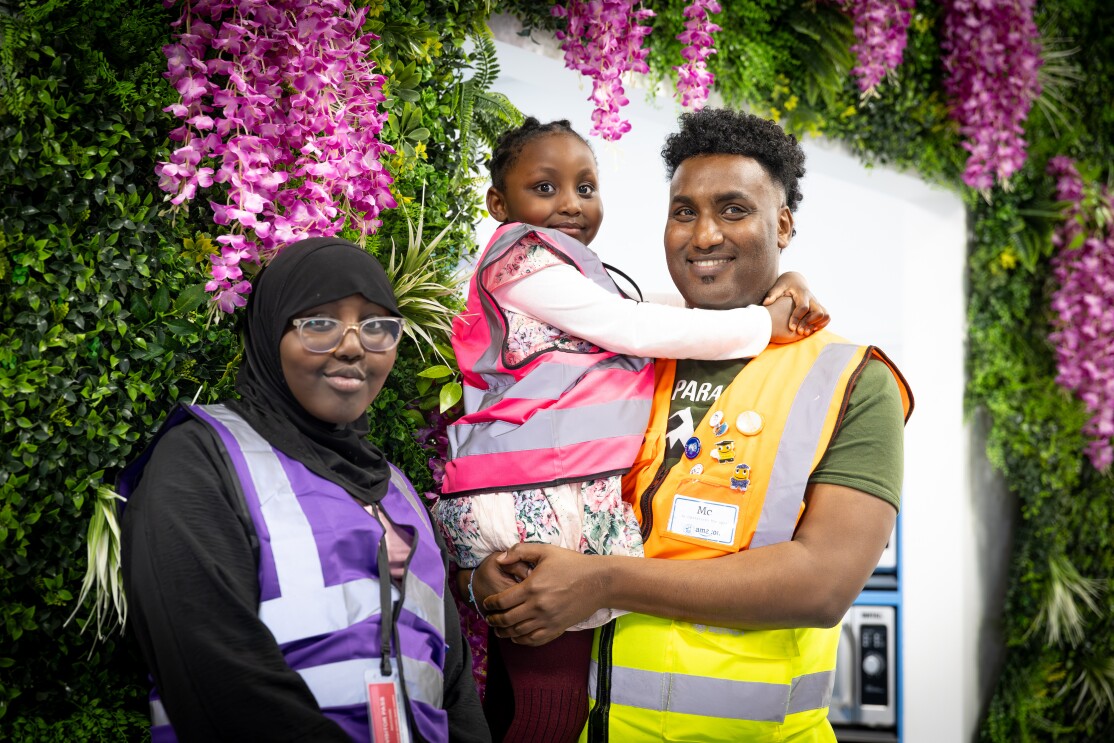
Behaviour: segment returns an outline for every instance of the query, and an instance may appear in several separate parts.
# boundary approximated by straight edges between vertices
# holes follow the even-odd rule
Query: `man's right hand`
[[[529,579],[485,600],[484,612],[498,637],[511,639],[517,644],[538,646],[557,638],[570,627],[586,619],[605,605],[606,561],[615,558],[586,555],[553,545],[530,543],[516,545],[498,556],[497,561],[506,572],[529,566]]]

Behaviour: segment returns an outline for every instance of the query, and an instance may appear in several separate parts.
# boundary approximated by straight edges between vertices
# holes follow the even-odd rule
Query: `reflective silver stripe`
[[[656,672],[620,667],[612,669],[611,703],[656,711],[689,714],[709,717],[781,723],[784,719],[789,700],[790,685],[728,680],[689,675]]]
[[[443,706],[443,695],[444,681],[442,672],[431,664],[409,658],[404,656],[403,661],[404,674],[406,681],[408,695],[412,700],[421,701],[439,709]]]
[[[508,396],[519,399],[544,400],[556,399],[576,382],[588,368],[556,363],[545,363],[540,365],[520,381],[514,382],[508,375],[501,375],[501,379],[494,378],[496,375],[483,375],[490,385],[488,390],[482,390],[469,386],[464,387],[465,410],[472,412],[490,407]]]
[[[378,591],[378,582],[370,577],[332,586],[324,587],[308,594],[292,595],[285,594],[278,598],[261,602],[258,614],[280,644],[330,633],[353,625],[381,612]],[[396,602],[399,597],[398,589],[392,586],[392,597]]]
[[[789,541],[792,537],[821,433],[839,378],[848,363],[860,349],[854,345],[833,343],[824,347],[807,374],[794,399],[776,453],[762,510],[750,548],[754,548]]]
[[[465,425],[455,425],[448,428],[451,449],[459,456],[510,453],[526,450],[564,446],[602,439],[643,433],[646,419],[642,413],[649,408],[650,400],[637,399],[633,400],[617,400],[603,404],[556,410],[540,410],[522,425],[499,421]],[[500,437],[512,432],[516,435],[505,438]]]
[[[608,357],[592,364],[581,366],[555,362],[541,364],[516,383],[509,375],[482,375],[490,389],[482,390],[469,386],[464,387],[465,410],[472,412],[492,406],[506,397],[517,399],[546,400],[557,399],[587,373],[608,369],[620,369],[636,373],[652,362],[648,358],[621,355]]]
[[[825,708],[830,706],[835,680],[835,670],[830,670],[803,675],[793,680],[788,712],[790,714]]]
[[[405,578],[405,600],[403,608],[419,617],[437,629],[439,636],[446,637],[446,631],[443,595],[408,569]],[[432,526],[424,506],[419,500],[418,495],[404,475],[391,466],[391,481],[404,496],[416,513],[421,523],[430,527],[426,538],[433,539]]]
[[[661,712],[683,713],[715,718],[763,722],[782,723],[788,714],[829,707],[834,679],[834,671],[819,672],[795,678],[791,685],[760,682],[719,679],[683,674],[665,673],[622,667],[613,667],[611,677],[610,703]],[[590,663],[589,688],[593,694],[597,685],[597,661]]]
[[[390,467],[390,481],[403,495],[418,515],[420,520],[424,523],[428,523],[428,513],[420,501],[417,494],[412,485],[401,472],[392,465]]]
[[[171,724],[161,700],[150,700],[150,715],[152,727],[165,726]]]
[[[429,624],[436,628],[438,634],[442,637],[446,637],[444,598],[412,572],[408,570],[405,579],[405,600],[403,604],[403,609],[419,617]]]
[[[283,543],[283,549],[272,551],[276,574],[282,597],[279,601],[298,595],[299,605],[307,599],[307,594],[320,593],[324,588],[324,578],[316,542],[311,526],[295,495],[278,458],[271,446],[239,416],[222,405],[204,406],[205,411],[221,422],[233,435],[243,452],[250,476],[259,495],[262,514],[273,541]]]
[[[379,669],[379,659],[368,658],[340,661],[297,670],[321,707],[328,708],[366,703],[365,671]],[[403,669],[409,698],[439,708],[443,705],[443,677],[440,671],[430,664],[403,657]]]

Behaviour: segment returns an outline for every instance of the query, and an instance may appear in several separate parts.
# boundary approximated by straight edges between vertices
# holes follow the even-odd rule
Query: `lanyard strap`
[[[393,527],[393,523],[388,515],[376,503],[372,514],[384,532],[377,549],[377,568],[381,606],[380,625],[381,672],[386,677],[391,675],[391,641],[398,615],[405,599],[405,585],[410,562],[414,556],[418,543],[418,533],[414,535],[403,564],[403,573],[399,588],[400,596],[398,604],[394,605],[391,598],[392,582],[387,531]],[[401,677],[401,649],[399,649],[400,662],[399,671]]]
[[[385,678],[392,675],[390,660],[391,650],[391,636],[394,623],[393,609],[391,597],[391,580],[387,542],[386,527],[378,516],[378,508],[376,508],[376,519],[384,529],[377,551],[377,565],[379,581],[381,609],[380,618],[381,673]]]

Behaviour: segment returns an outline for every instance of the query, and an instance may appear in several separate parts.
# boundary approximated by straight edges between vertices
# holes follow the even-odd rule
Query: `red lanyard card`
[[[391,676],[384,677],[379,666],[364,672],[372,743],[410,743],[411,739],[407,717],[403,708],[404,698],[401,687],[396,659],[391,658]]]

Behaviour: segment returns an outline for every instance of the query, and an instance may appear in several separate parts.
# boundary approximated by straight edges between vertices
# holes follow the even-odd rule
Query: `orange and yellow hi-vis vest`
[[[854,381],[871,358],[885,362],[897,380],[907,420],[913,406],[910,390],[897,368],[876,348],[849,344],[825,330],[795,344],[772,346],[748,363],[714,403],[695,431],[700,452],[666,470],[663,466],[676,362],[657,362],[655,401],[649,429],[633,469],[624,479],[624,493],[633,503],[642,527],[647,558],[706,559],[790,540],[803,509],[806,484],[839,427]],[[835,741],[827,717],[833,683],[839,627],[748,631],[702,625],[629,613],[597,631],[590,676],[591,713],[581,741]]]

